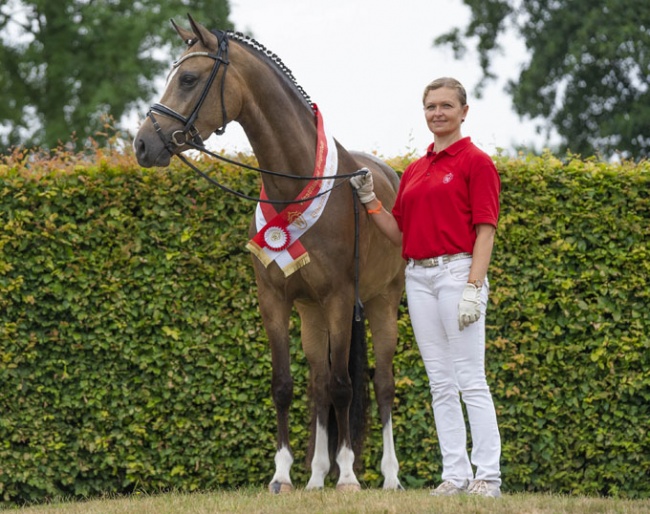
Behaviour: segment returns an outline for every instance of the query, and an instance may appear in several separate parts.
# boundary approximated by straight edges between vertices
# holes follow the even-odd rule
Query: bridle
[[[223,135],[228,122],[225,104],[225,81],[229,63],[228,56],[229,40],[226,32],[220,32],[221,37],[219,48],[216,54],[208,52],[193,52],[185,55],[173,63],[173,69],[177,68],[185,61],[194,57],[208,57],[214,60],[214,64],[201,94],[190,115],[186,117],[161,103],[154,103],[147,114],[164,146],[171,155],[175,155],[196,173],[214,185],[227,192],[244,199],[259,202],[275,204],[284,204],[299,203],[317,198],[344,184],[346,180],[339,181],[329,189],[298,201],[278,201],[253,197],[236,191],[220,183],[192,164],[183,154],[177,151],[179,147],[186,146],[226,162],[265,174],[300,180],[325,180],[348,179],[368,172],[363,168],[352,173],[339,175],[332,177],[315,177],[276,172],[240,163],[209,151],[205,146],[195,122],[222,65],[223,69],[220,86],[220,96],[222,112],[222,126],[214,131],[218,135]],[[167,140],[155,116],[161,115],[178,121],[184,125],[183,129],[174,131]]]
[[[227,122],[227,116],[224,98],[226,72],[229,64],[228,57],[228,39],[227,34],[223,33],[217,54],[206,52],[193,52],[185,55],[173,63],[173,68],[178,68],[184,61],[194,57],[208,57],[215,60],[211,72],[200,96],[190,115],[186,117],[161,103],[156,103],[151,106],[148,115],[151,120],[156,131],[168,151],[173,155],[176,149],[173,145],[179,147],[191,143],[202,148],[203,142],[195,123],[201,108],[207,97],[220,68],[223,63],[223,71],[220,90],[222,111],[222,126],[214,131],[218,135],[223,135]],[[183,129],[172,133],[169,140],[166,140],[154,114],[165,116],[179,121],[184,124]]]

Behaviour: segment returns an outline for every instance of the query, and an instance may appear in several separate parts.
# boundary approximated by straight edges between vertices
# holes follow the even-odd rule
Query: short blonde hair
[[[425,87],[422,98],[423,104],[427,95],[430,91],[439,89],[444,87],[456,90],[461,106],[465,106],[467,102],[467,95],[464,86],[456,79],[449,77],[441,77],[431,82]]]

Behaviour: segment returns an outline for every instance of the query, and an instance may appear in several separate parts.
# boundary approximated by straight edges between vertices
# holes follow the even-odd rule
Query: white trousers
[[[415,336],[429,380],[436,428],[443,460],[442,481],[448,480],[460,486],[468,480],[485,480],[501,484],[500,471],[501,442],[494,405],[485,375],[485,317],[489,287],[487,278],[481,292],[482,306],[479,320],[460,331],[458,324],[458,305],[468,278],[472,259],[466,258],[435,267],[426,268],[409,263],[406,269],[406,290],[409,313]],[[467,412],[472,442],[471,461],[468,456],[466,426],[461,403],[461,396]],[[477,469],[474,475],[472,465]]]

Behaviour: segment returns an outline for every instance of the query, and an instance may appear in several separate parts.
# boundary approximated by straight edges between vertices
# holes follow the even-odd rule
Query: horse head
[[[226,32],[211,32],[188,15],[192,31],[181,28],[172,19],[172,25],[187,47],[179,59],[174,62],[168,76],[164,92],[159,102],[152,105],[133,142],[135,153],[139,164],[145,167],[169,165],[172,156],[196,146],[202,146],[204,140],[214,132],[222,134],[229,120],[236,119],[241,108],[241,101],[235,87],[227,88],[226,77],[229,66],[229,42]]]

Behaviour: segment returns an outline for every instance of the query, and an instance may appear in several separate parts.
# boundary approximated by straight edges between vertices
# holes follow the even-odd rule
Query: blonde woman
[[[429,380],[436,428],[443,460],[442,483],[431,492],[435,496],[466,493],[495,498],[501,495],[500,457],[501,445],[495,410],[485,373],[485,318],[489,287],[487,274],[492,252],[499,211],[500,178],[492,159],[461,134],[461,126],[468,113],[465,89],[456,79],[446,77],[435,80],[426,86],[423,96],[425,120],[434,138],[425,155],[408,166],[403,175],[393,212],[386,211],[374,194],[371,173],[354,177],[352,183],[371,218],[391,241],[402,248],[402,256],[408,263],[406,270],[406,290],[409,312],[415,336]],[[471,459],[468,455],[466,425],[460,399],[466,406],[472,441]]]

